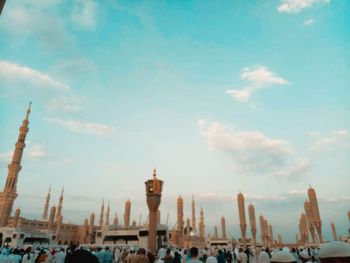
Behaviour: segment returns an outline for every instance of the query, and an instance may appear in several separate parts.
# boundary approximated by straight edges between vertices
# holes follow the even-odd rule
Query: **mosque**
[[[9,245],[16,246],[28,244],[99,244],[133,244],[148,248],[154,251],[162,245],[170,245],[182,248],[215,246],[246,245],[273,247],[282,245],[283,241],[280,235],[274,236],[272,226],[263,215],[259,215],[261,241],[257,242],[257,225],[254,205],[249,203],[248,212],[251,236],[247,238],[247,228],[246,211],[243,194],[239,192],[237,196],[239,219],[239,224],[242,236],[237,240],[228,237],[226,231],[226,221],[224,217],[220,217],[221,231],[221,236],[219,236],[217,226],[215,226],[213,235],[206,235],[206,229],[203,210],[201,206],[198,226],[196,219],[196,206],[194,197],[192,197],[192,211],[191,218],[184,219],[184,213],[183,209],[184,203],[183,199],[180,195],[177,200],[177,221],[173,229],[169,230],[167,224],[161,224],[159,208],[163,186],[163,181],[157,179],[156,169],[153,173],[153,178],[145,182],[146,189],[147,203],[149,210],[148,222],[145,224],[130,222],[131,208],[131,203],[128,199],[125,204],[124,221],[120,223],[116,214],[111,224],[110,219],[110,205],[105,209],[104,202],[102,202],[98,224],[95,224],[95,214],[91,212],[90,219],[85,219],[82,225],[68,223],[64,223],[62,211],[64,196],[63,188],[57,206],[50,207],[50,188],[47,194],[41,220],[34,220],[22,217],[20,208],[17,208],[12,216],[14,202],[18,195],[17,190],[18,175],[22,168],[21,163],[26,137],[29,130],[29,117],[31,110],[31,103],[30,103],[20,129],[11,162],[8,166],[8,174],[4,188],[0,195],[0,245]],[[308,190],[308,199],[304,204],[304,212],[300,217],[298,233],[294,245],[316,244],[323,243],[322,224],[315,190],[310,186]],[[331,226],[334,239],[338,239],[333,222]],[[350,211],[348,215],[350,221]]]

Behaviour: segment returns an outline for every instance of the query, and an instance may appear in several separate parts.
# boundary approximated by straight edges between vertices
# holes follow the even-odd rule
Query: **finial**
[[[153,177],[155,178],[157,174],[156,173],[156,168],[154,168],[153,173]]]
[[[64,187],[63,185],[61,192],[62,197],[64,192]]]
[[[26,119],[27,121],[29,116],[29,115],[31,111],[31,106],[32,102],[30,100],[29,105],[27,110]]]

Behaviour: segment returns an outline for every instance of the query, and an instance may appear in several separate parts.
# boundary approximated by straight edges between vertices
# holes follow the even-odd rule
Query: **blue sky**
[[[257,216],[262,213],[273,225],[275,234],[280,233],[287,240],[294,240],[308,185],[312,185],[317,191],[326,238],[330,238],[330,222],[334,220],[339,234],[345,234],[349,225],[346,214],[350,203],[349,187],[350,116],[350,47],[350,3],[346,1],[314,0],[253,1],[66,1],[61,0],[39,1],[8,1],[0,18],[0,119],[0,167],[3,182],[15,140],[29,100],[33,101],[28,138],[18,185],[19,196],[16,201],[24,216],[40,218],[45,195],[51,183],[56,204],[61,187],[66,187],[63,214],[66,221],[81,223],[93,209],[98,214],[102,198],[110,201],[112,213],[116,210],[121,220],[125,201],[130,198],[132,202],[132,217],[138,220],[140,212],[147,218],[143,182],[151,176],[154,166],[165,183],[161,212],[164,219],[169,212],[171,225],[176,221],[176,199],[179,194],[184,196],[186,214],[190,216],[190,200],[193,193],[199,206],[204,208],[208,233],[225,215],[229,232],[238,237],[238,211],[235,198],[239,190],[246,194],[246,202],[255,204]]]

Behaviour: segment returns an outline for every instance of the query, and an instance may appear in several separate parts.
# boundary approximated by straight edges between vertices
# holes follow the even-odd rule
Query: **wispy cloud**
[[[95,28],[96,24],[96,14],[97,2],[96,2],[92,0],[79,0],[75,2],[71,16],[71,20],[82,28],[89,29]]]
[[[82,108],[81,103],[82,105],[82,103],[80,99],[75,97],[67,97],[63,96],[61,97],[53,98],[53,99],[49,101],[47,105],[47,109],[50,111],[54,111],[73,112],[77,112],[81,110]]]
[[[242,89],[230,89],[225,92],[230,95],[234,98],[239,101],[245,101],[249,100],[252,95],[257,91],[261,89],[269,87],[275,85],[285,85],[289,83],[288,81],[278,76],[265,67],[263,66],[259,66],[252,68],[244,68],[241,77],[242,79],[247,81],[248,85]]]
[[[34,145],[29,149],[28,153],[29,157],[37,159],[42,158],[43,158],[47,157],[48,154],[46,152],[43,146],[41,145]]]
[[[111,126],[107,125],[89,122],[83,122],[76,120],[65,120],[58,118],[48,118],[47,121],[57,124],[62,127],[72,132],[79,133],[89,134],[93,134],[101,136],[108,135],[114,132],[115,128]]]
[[[310,148],[310,150],[318,150],[331,147],[336,145],[347,146],[345,145],[350,145],[350,132],[346,130],[338,130],[330,133],[330,135],[323,137],[319,138]]]
[[[279,5],[277,9],[279,12],[290,13],[298,13],[304,9],[312,7],[312,6],[317,4],[324,5],[329,3],[331,1],[329,0],[282,0],[280,5]]]
[[[315,23],[315,20],[313,19],[308,19],[303,22],[304,26],[309,26]]]
[[[12,84],[27,86],[29,85],[34,87],[49,88],[59,90],[68,90],[70,87],[67,85],[56,80],[49,75],[39,71],[26,66],[22,66],[15,63],[9,61],[1,60],[0,63],[0,78],[7,83]]]

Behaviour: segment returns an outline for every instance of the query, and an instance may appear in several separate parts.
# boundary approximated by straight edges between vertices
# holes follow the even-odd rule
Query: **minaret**
[[[205,239],[205,230],[204,215],[203,207],[201,207],[200,212],[199,230],[199,236],[201,241],[204,241]]]
[[[59,204],[57,208],[56,222],[58,222],[58,218],[62,215],[62,211],[63,199],[64,188],[63,186],[59,200]]]
[[[89,241],[90,244],[93,243],[93,238],[94,226],[95,218],[95,214],[93,211],[90,216],[90,220],[88,233]]]
[[[273,233],[273,229],[271,224],[268,225],[269,231],[270,243],[272,246],[274,242]]]
[[[248,208],[249,214],[250,225],[252,237],[253,238],[253,242],[256,243],[256,230],[257,232],[256,226],[255,209],[253,205],[251,203]]]
[[[161,212],[159,209],[157,212],[157,224],[160,224],[161,222]]]
[[[246,241],[246,227],[247,227],[246,223],[245,210],[244,201],[244,197],[242,193],[240,191],[239,194],[237,196],[238,205],[239,213],[240,224],[242,240],[244,244]]]
[[[303,212],[300,217],[299,228],[299,233],[303,246],[307,241],[308,243],[308,234],[307,221],[306,216]]]
[[[115,212],[115,216],[113,220],[113,225],[116,225],[114,226],[118,225],[118,217],[117,212]]]
[[[88,224],[89,226],[88,220],[86,217],[84,220],[84,225],[83,223],[84,229],[84,230],[82,238],[82,243],[85,244],[88,242],[88,234],[89,228]]]
[[[158,179],[157,178],[156,169],[154,169],[153,174],[153,178],[145,182],[146,194],[147,200],[147,204],[149,211],[148,237],[148,248],[152,253],[157,254],[157,211],[159,210],[159,206],[161,202],[161,198],[163,186],[164,182]]]
[[[59,245],[61,242],[61,233],[62,221],[63,219],[62,214],[59,214],[59,215],[56,221],[57,222],[56,229],[56,239]]]
[[[226,238],[227,240],[226,231],[226,225],[225,218],[223,215],[221,218],[221,226],[222,234],[221,239],[225,240]]]
[[[190,227],[191,223],[190,218],[187,218],[186,221],[186,248],[190,248],[191,246],[190,234],[191,230],[190,228],[192,227]]]
[[[48,230],[52,230],[53,226],[54,226],[54,222],[56,213],[56,207],[55,205],[51,207],[49,218],[48,225]]]
[[[15,211],[15,213],[13,222],[13,226],[15,229],[18,225],[19,218],[20,216],[20,212],[21,212],[20,208],[17,208]]]
[[[100,215],[99,222],[99,226],[102,227],[103,225],[104,219],[103,221],[104,213],[104,198],[101,205]]]
[[[304,210],[306,215],[308,227],[311,234],[312,242],[315,243],[316,243],[315,229],[314,224],[314,220],[310,204],[308,201],[305,201],[304,204]]]
[[[218,229],[216,225],[214,227],[214,232],[213,239],[217,240],[218,238]]]
[[[131,207],[131,203],[129,199],[128,199],[125,204],[124,222],[124,226],[127,227],[130,225],[130,221]]]
[[[322,224],[320,216],[318,204],[315,190],[310,186],[308,190],[308,195],[311,207],[312,213],[314,218],[315,228],[316,228],[320,244],[321,243],[323,243],[322,230]]]
[[[106,212],[106,216],[105,225],[107,225],[107,227],[110,223],[110,202],[108,202],[108,204]]]
[[[15,145],[15,151],[14,151],[11,163],[8,166],[8,173],[6,183],[3,192],[0,193],[0,226],[6,226],[9,217],[10,217],[13,207],[14,202],[17,196],[17,187],[18,175],[22,167],[21,162],[22,157],[25,146],[25,142],[26,136],[29,130],[28,126],[29,122],[29,116],[31,109],[31,101],[27,110],[26,116],[22,123],[22,125],[19,130],[19,136],[17,141]]]
[[[48,211],[49,207],[50,199],[51,186],[50,185],[49,190],[47,194],[45,203],[44,210],[42,217],[43,220],[47,220],[48,218]]]
[[[335,241],[338,240],[336,232],[335,224],[332,222],[331,225],[331,227],[333,238]]]
[[[183,200],[181,196],[179,196],[177,200],[177,217],[178,235],[178,248],[182,248],[183,246],[183,236],[184,228],[183,211]]]
[[[192,221],[191,219],[192,225],[192,230],[195,234],[197,232],[196,227],[196,214],[194,195],[192,195]]]

